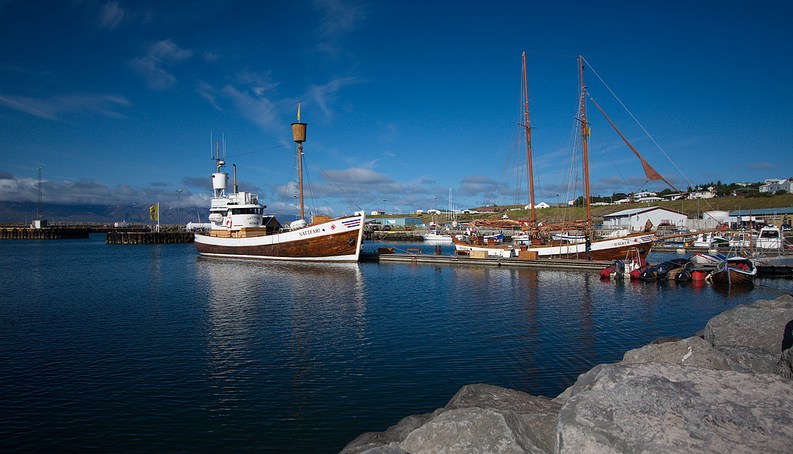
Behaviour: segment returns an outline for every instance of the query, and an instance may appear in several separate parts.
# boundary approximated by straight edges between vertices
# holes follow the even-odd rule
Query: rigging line
[[[664,155],[691,187],[691,183],[688,178],[654,138],[638,120],[610,87],[597,72],[591,64],[583,57],[582,58],[590,69],[617,101],[648,137]]]

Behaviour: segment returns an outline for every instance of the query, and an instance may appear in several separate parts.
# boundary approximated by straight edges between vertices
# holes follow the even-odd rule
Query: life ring
[[[226,221],[226,226],[229,228],[233,227],[232,226],[232,220],[229,216]]]

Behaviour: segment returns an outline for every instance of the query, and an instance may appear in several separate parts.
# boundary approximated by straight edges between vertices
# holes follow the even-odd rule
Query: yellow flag
[[[150,205],[149,211],[150,215],[150,219],[153,221],[158,221],[159,219],[158,206],[159,205],[155,204],[151,206]]]
[[[297,121],[300,122],[300,103],[298,103],[297,116]]]

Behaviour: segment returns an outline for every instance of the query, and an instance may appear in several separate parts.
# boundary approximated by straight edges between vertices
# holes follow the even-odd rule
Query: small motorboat
[[[617,278],[618,279],[626,279],[631,278],[632,274],[644,266],[648,266],[646,260],[641,256],[640,251],[636,248],[631,248],[626,254],[626,259],[617,259],[608,267],[600,271],[601,279]]]
[[[709,267],[708,266],[714,267],[717,266],[722,262],[728,258],[724,255],[720,254],[694,253],[690,259],[690,261],[697,265]]]

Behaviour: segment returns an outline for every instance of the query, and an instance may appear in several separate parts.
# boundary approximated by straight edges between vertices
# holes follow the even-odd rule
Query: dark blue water
[[[0,241],[0,435],[3,451],[215,451],[336,452],[363,431],[381,431],[408,415],[440,408],[463,384],[484,382],[554,397],[595,364],[619,360],[624,352],[662,336],[689,336],[701,329],[709,318],[733,306],[791,292],[791,281],[761,280],[752,292],[727,296],[705,288],[659,284],[601,282],[596,273],[400,264],[300,265],[198,258],[192,245],[107,246],[102,235],[87,241]]]

